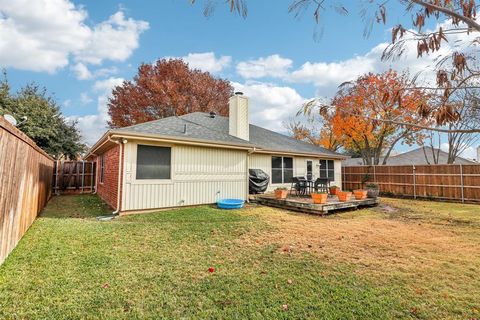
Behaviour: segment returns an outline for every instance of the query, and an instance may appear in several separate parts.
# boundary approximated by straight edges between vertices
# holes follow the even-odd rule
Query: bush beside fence
[[[365,184],[374,183],[378,184],[382,194],[398,196],[467,202],[480,202],[480,165],[412,165],[392,166],[388,165],[384,166],[360,166],[342,167],[343,188],[344,190],[362,188]]]
[[[0,116],[0,264],[5,260],[9,253],[13,250],[49,199],[51,195],[52,186],[53,159],[24,134]]]

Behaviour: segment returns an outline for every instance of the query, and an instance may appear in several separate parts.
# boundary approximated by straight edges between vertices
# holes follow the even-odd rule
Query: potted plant
[[[287,197],[287,188],[283,187],[279,187],[275,189],[275,198],[278,199],[286,199]]]
[[[353,192],[356,200],[362,200],[367,198],[367,190],[359,189],[355,190]]]
[[[328,189],[330,189],[330,194],[333,195],[338,195],[338,193],[340,190],[341,189],[337,186],[332,186]]]
[[[377,198],[379,194],[379,188],[378,184],[372,183],[366,185],[367,193],[367,197],[370,198]]]
[[[337,195],[340,202],[345,202],[349,200],[352,194],[352,192],[343,191],[339,191]]]
[[[314,204],[325,204],[327,201],[328,194],[325,192],[315,192],[311,193],[311,196]]]

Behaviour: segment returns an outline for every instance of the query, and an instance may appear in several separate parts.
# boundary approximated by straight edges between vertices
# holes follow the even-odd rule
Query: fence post
[[[54,189],[55,195],[58,195],[58,161],[57,159],[54,163],[55,167],[55,184]]]
[[[416,171],[415,165],[412,165],[413,180],[414,198],[414,199],[418,198],[416,196],[416,180],[415,169]]]
[[[81,178],[82,176],[81,187],[81,193],[85,192],[84,191],[84,186],[85,170],[85,162],[86,161],[82,160],[82,171]]]
[[[95,193],[94,189],[94,185],[95,181],[94,182],[95,173],[95,169],[96,169],[93,161],[91,161],[91,173],[90,177],[91,181],[91,193]]]
[[[461,188],[461,199],[463,204],[465,202],[464,195],[464,186],[463,171],[463,167],[461,163],[460,166],[460,172]]]

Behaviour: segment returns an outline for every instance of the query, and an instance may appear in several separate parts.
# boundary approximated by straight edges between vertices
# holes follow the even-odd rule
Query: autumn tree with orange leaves
[[[190,68],[182,59],[162,59],[153,64],[142,64],[138,69],[138,73],[132,81],[125,81],[122,85],[115,87],[108,104],[108,112],[111,118],[109,124],[110,128],[118,128],[176,115],[181,115],[197,111],[206,112],[214,111],[221,115],[228,116],[228,99],[233,93],[233,88],[227,80],[213,77],[210,73]]]
[[[472,91],[479,89],[480,72],[478,43],[480,43],[480,24],[477,18],[477,11],[479,5],[477,0],[397,0],[393,1],[377,0],[360,1],[334,0],[289,0],[288,11],[297,17],[307,14],[312,16],[316,27],[322,27],[323,16],[333,11],[341,15],[348,15],[359,9],[361,17],[365,22],[364,36],[369,36],[375,22],[383,24],[397,20],[403,15],[411,18],[408,25],[397,24],[392,26],[391,30],[392,34],[391,43],[383,52],[382,59],[394,61],[408,52],[408,44],[413,43],[416,49],[418,58],[437,52],[448,42],[453,49],[445,55],[441,56],[436,64],[436,83],[418,84],[412,84],[411,90],[415,91],[420,88],[429,92],[429,95],[436,95],[437,103],[432,104],[429,109],[415,110],[426,118],[436,119],[423,129],[446,133],[480,133],[480,128],[452,129],[452,124],[461,121],[460,112],[451,101],[458,91]],[[230,10],[246,18],[248,13],[247,6],[248,0],[190,0],[191,3],[204,2],[204,15],[210,15],[217,4],[222,2],[228,6]],[[392,124],[416,126],[419,128],[417,124],[398,121],[393,121]],[[435,21],[438,25],[432,31],[427,27]],[[462,35],[466,42],[462,46],[458,39]],[[270,6],[282,6],[285,4],[276,2]],[[479,110],[469,110],[478,114]],[[404,9],[398,10],[399,5]],[[324,32],[315,32],[316,35]]]
[[[424,125],[428,125],[427,120],[415,111],[429,104],[429,96],[420,90],[404,90],[410,86],[410,81],[407,74],[399,74],[394,71],[390,70],[381,74],[374,74],[370,73],[360,77],[355,82],[343,84],[329,105],[325,104],[316,99],[309,102],[302,108],[301,113],[309,118],[317,115],[331,128],[333,136],[346,149],[354,150],[360,153],[366,165],[386,164],[389,156],[395,145],[401,141],[410,144],[417,142],[422,136],[419,129],[409,126],[401,126],[383,121],[391,119]]]
[[[319,146],[331,151],[338,152],[342,147],[342,142],[340,137],[334,133],[332,125],[334,124],[328,119],[328,114],[321,118],[313,117],[309,117],[307,123],[293,119],[289,122],[285,123],[284,126],[288,131],[291,137],[298,140],[313,144],[314,145]]]

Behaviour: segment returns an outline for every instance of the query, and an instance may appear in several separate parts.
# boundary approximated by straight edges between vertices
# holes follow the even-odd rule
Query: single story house
[[[329,177],[334,185],[341,186],[341,162],[345,157],[336,153],[251,124],[249,124],[249,98],[238,92],[229,100],[229,117],[218,116],[214,113],[195,112],[181,116],[174,116],[118,129],[109,130],[90,148],[87,159],[97,162],[97,194],[119,213],[126,213],[172,207],[215,203],[218,199],[231,198],[248,199],[249,169],[263,169],[270,177],[269,191],[279,187],[290,187],[291,177],[312,174],[316,177]]]
[[[416,149],[402,153],[390,156],[387,160],[387,165],[426,165],[435,164],[431,148],[427,147],[421,147]],[[346,167],[355,166],[361,166],[365,164],[362,158],[349,158],[342,161],[342,166]],[[442,150],[437,149],[433,149],[435,156],[438,160],[438,164],[447,164],[448,157],[448,153]],[[456,157],[455,164],[463,164],[467,165],[472,164],[478,164],[478,162],[460,157]],[[384,163],[383,162],[383,158],[380,158],[380,164]]]

